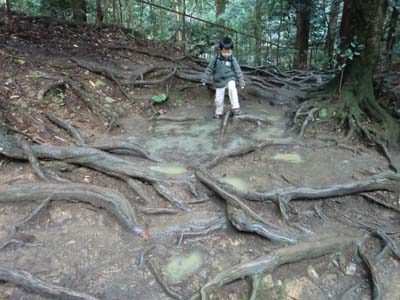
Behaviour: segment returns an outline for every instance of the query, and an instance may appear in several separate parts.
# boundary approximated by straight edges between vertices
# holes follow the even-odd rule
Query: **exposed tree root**
[[[12,283],[23,288],[28,291],[36,293],[42,296],[47,297],[54,299],[73,300],[98,300],[98,299],[85,293],[72,290],[72,289],[62,287],[44,282],[31,274],[25,271],[13,271],[2,268],[0,268],[0,280]]]
[[[211,288],[218,287],[239,279],[247,277],[256,282],[260,276],[272,272],[279,267],[285,264],[298,262],[302,260],[315,258],[342,250],[350,246],[357,241],[358,237],[351,235],[339,235],[336,233],[329,236],[324,236],[317,239],[302,242],[296,245],[286,247],[278,249],[267,255],[256,260],[237,265],[216,275],[216,276],[204,285],[201,290],[201,299],[205,300],[209,299],[208,292]],[[253,291],[250,299],[256,299],[256,290]],[[257,288],[257,284],[253,284],[253,287]]]
[[[145,259],[146,264],[150,271],[153,275],[164,291],[168,296],[174,299],[181,300],[185,300],[185,298],[174,291],[172,290],[162,278],[161,272],[158,269],[155,265],[150,259],[146,258]]]
[[[227,128],[228,122],[229,119],[232,114],[230,111],[227,111],[224,116],[222,124],[220,131],[220,140],[222,141],[223,139]]]
[[[5,248],[10,245],[15,245],[15,244],[23,246],[23,245],[30,244],[34,243],[36,239],[35,236],[28,234],[27,234],[15,232],[12,235],[7,238],[4,242],[0,243],[0,250],[4,249]]]
[[[84,146],[85,142],[83,138],[77,129],[67,122],[61,118],[49,112],[45,112],[45,117],[58,126],[66,130],[71,136],[75,138],[78,143],[79,146]]]
[[[116,123],[117,115],[113,112],[107,109],[103,106],[96,100],[92,99],[91,95],[82,88],[79,83],[76,82],[67,76],[60,76],[42,75],[42,77],[48,79],[56,81],[58,86],[62,85],[71,87],[74,92],[91,110],[96,111],[96,109],[100,111],[107,117],[109,124],[110,129]],[[46,93],[42,92],[39,92],[40,95]]]
[[[173,195],[173,194],[164,184],[155,182],[156,183],[152,183],[153,186],[156,191],[164,198],[172,204],[177,207],[185,211],[187,211],[190,209],[187,203],[180,199],[179,199]]]
[[[400,179],[400,175],[396,173],[386,173],[369,177],[363,180],[350,182],[342,184],[318,188],[292,188],[276,190],[269,192],[261,193],[263,192],[243,192],[231,187],[225,187],[232,193],[248,200],[257,201],[275,201],[279,206],[283,215],[287,217],[286,212],[288,205],[291,200],[318,199],[337,197],[364,192],[380,190],[399,191],[400,187],[399,183]]]
[[[118,177],[122,176],[126,176],[141,179],[150,182],[159,182],[164,180],[156,173],[150,170],[145,170],[138,167],[133,163],[127,160],[116,157],[103,151],[92,148],[84,147],[62,147],[46,145],[32,145],[31,148],[34,155],[38,158],[42,158],[58,160],[62,160],[66,162],[83,166],[94,169],[106,174]],[[20,151],[16,151],[17,147],[12,137],[7,135],[2,135],[0,128],[0,153],[11,158],[26,159],[24,154]]]
[[[175,67],[172,71],[163,78],[162,79],[148,80],[137,80],[133,82],[132,81],[132,85],[158,85],[163,83],[172,77],[176,74],[177,70]]]
[[[140,212],[147,215],[153,215],[166,214],[171,215],[178,214],[179,212],[178,210],[169,208],[153,208],[145,207],[142,207],[138,208],[139,213]]]
[[[29,144],[23,139],[21,138],[17,138],[17,142],[20,146],[25,155],[28,159],[31,165],[34,172],[38,178],[46,182],[50,181],[49,180],[44,172],[40,166],[39,162],[33,153],[31,148]]]
[[[43,200],[41,204],[36,208],[33,211],[30,215],[26,217],[17,224],[13,226],[14,231],[19,231],[24,225],[30,221],[39,214],[42,210],[48,206],[50,202],[53,195],[51,195],[44,200]]]
[[[101,150],[109,152],[111,152],[123,154],[129,154],[138,155],[152,161],[157,162],[158,162],[158,160],[154,158],[152,158],[148,151],[140,145],[139,144],[128,141],[122,141],[112,140],[106,143],[91,145],[90,147]]]
[[[177,122],[181,122],[194,121],[201,120],[201,118],[190,117],[182,116],[175,116],[161,115],[159,116],[154,116],[149,119],[151,120],[162,121]]]
[[[366,193],[361,193],[360,195],[364,198],[371,201],[375,202],[387,208],[392,209],[398,212],[400,212],[400,207],[398,207],[389,202],[387,202],[378,198],[378,197],[373,196]]]
[[[77,184],[56,184],[34,183],[20,184],[9,186],[0,186],[0,202],[14,202],[12,203],[31,201],[39,201],[51,196],[51,201],[79,201],[88,203],[94,206],[106,209],[126,227],[133,232],[140,234],[143,230],[137,224],[134,208],[124,196],[118,192],[110,189],[91,185]]]
[[[257,151],[261,150],[267,147],[278,146],[298,146],[302,145],[298,143],[293,143],[289,141],[266,141],[268,142],[264,142],[254,145],[250,145],[238,148],[230,151],[226,151],[223,153],[218,155],[213,159],[210,161],[201,163],[203,167],[204,165],[206,169],[212,168],[229,158],[241,156]]]
[[[111,80],[116,84],[122,95],[123,94],[129,101],[129,96],[126,92],[122,86],[115,73],[114,71],[106,66],[105,66],[93,61],[88,61],[80,59],[73,58],[72,60],[76,63],[81,67],[90,71],[94,73],[102,75]]]
[[[233,119],[235,123],[236,122],[245,121],[257,123],[255,124],[259,127],[263,124],[268,125],[272,125],[272,122],[262,116],[260,116],[249,114],[242,114],[240,115],[234,115]]]
[[[375,300],[381,300],[382,298],[382,289],[380,285],[380,281],[379,281],[376,268],[370,259],[367,255],[365,251],[361,246],[358,247],[358,252],[369,272],[371,278],[372,294],[372,299]]]
[[[181,233],[177,240],[177,246],[181,246],[184,240],[185,239],[198,237],[203,236],[207,236],[211,233],[218,230],[225,229],[227,226],[227,221],[224,217],[223,219],[217,220],[215,223],[211,224],[204,229],[192,231],[186,231]]]
[[[273,241],[293,244],[297,242],[296,238],[291,236],[279,227],[268,223],[248,206],[237,197],[227,192],[219,185],[217,180],[204,170],[195,172],[198,180],[214,191],[227,202],[228,218],[237,230],[248,232],[252,232]]]

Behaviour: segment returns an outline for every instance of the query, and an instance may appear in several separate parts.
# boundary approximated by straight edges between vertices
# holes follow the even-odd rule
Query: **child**
[[[204,73],[201,81],[204,86],[210,81],[212,75],[214,78],[214,84],[216,88],[215,105],[216,105],[215,118],[220,118],[223,114],[225,89],[228,88],[230,103],[234,114],[237,115],[241,113],[236,86],[236,81],[238,81],[242,90],[245,85],[245,83],[243,75],[239,65],[232,54],[233,47],[233,43],[231,39],[225,36],[219,43],[219,53],[215,58],[211,60]]]

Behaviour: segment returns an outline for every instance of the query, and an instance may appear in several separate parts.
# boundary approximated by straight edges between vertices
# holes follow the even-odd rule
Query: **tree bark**
[[[339,47],[342,53],[345,49],[347,49],[349,45],[352,38],[351,37],[350,21],[351,22],[350,16],[350,12],[352,8],[352,4],[353,0],[344,0],[342,12],[342,16],[341,21],[339,35]],[[336,59],[338,65],[342,65],[343,62],[343,58],[339,55],[337,55]]]
[[[327,35],[325,43],[325,48],[327,52],[329,59],[329,64],[328,62],[329,67],[333,67],[332,63],[333,53],[335,38],[335,32],[338,19],[340,3],[342,1],[338,0],[333,0],[330,7],[330,13],[328,25]]]
[[[386,8],[386,0],[353,0],[349,12],[348,11],[351,22],[349,26],[351,37],[357,37],[357,43],[364,46],[359,55],[354,57],[353,61],[348,61],[343,74],[343,82],[341,94],[341,100],[344,105],[344,109],[351,117],[351,121],[361,125],[360,119],[365,114],[375,121],[381,123],[383,130],[373,133],[379,137],[372,139],[378,143],[383,141],[388,142],[389,146],[394,146],[400,144],[400,125],[376,100],[374,93],[372,78],[374,69],[379,61],[380,47]],[[362,131],[370,138],[365,130]],[[353,42],[352,38],[349,43]]]
[[[254,30],[256,39],[255,40],[255,65],[260,66],[261,64],[261,53],[262,33],[262,28],[261,24],[262,20],[262,4],[263,4],[261,0],[256,0],[255,13],[255,25]]]
[[[386,46],[386,60],[387,64],[391,64],[394,46],[396,42],[396,31],[399,14],[399,10],[398,7],[399,1],[395,1],[397,5],[392,5],[392,11],[389,24],[389,28],[387,37]]]
[[[297,16],[296,23],[296,29],[297,27],[296,36],[296,43],[295,45],[296,51],[294,59],[294,63],[293,67],[297,69],[303,69],[307,67],[307,55],[308,47],[309,43],[308,43],[310,27],[310,21],[312,6],[312,0],[307,0],[305,1],[296,1],[295,7]]]
[[[96,24],[101,24],[103,22],[104,16],[101,4],[101,0],[96,0]]]
[[[73,14],[73,20],[80,23],[84,23],[87,21],[86,10],[86,1],[84,0],[75,0],[72,2]]]

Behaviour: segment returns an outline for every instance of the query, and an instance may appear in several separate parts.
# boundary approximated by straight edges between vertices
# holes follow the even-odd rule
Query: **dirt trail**
[[[160,285],[160,281],[170,288],[175,299],[189,299],[220,272],[233,266],[265,256],[285,246],[257,235],[238,231],[227,218],[227,203],[196,180],[194,172],[222,153],[264,142],[282,142],[283,145],[273,145],[236,157],[228,158],[209,170],[213,176],[242,192],[265,192],[298,187],[322,187],[362,180],[389,170],[388,161],[374,150],[354,140],[344,140],[328,124],[316,126],[320,120],[313,122],[302,139],[296,138],[296,133],[289,130],[288,112],[293,111],[293,101],[287,97],[279,103],[246,94],[240,95],[243,115],[257,116],[269,122],[261,123],[235,118],[229,120],[225,135],[220,137],[221,121],[213,119],[213,92],[177,78],[168,85],[169,99],[164,103],[150,107],[148,97],[165,92],[166,86],[136,87],[129,90],[130,100],[125,99],[115,82],[73,65],[72,71],[65,71],[65,58],[90,53],[99,60],[112,55],[105,48],[95,47],[96,41],[106,41],[111,35],[120,42],[126,39],[122,33],[115,33],[109,29],[86,31],[90,38],[83,39],[79,34],[69,36],[70,27],[59,27],[47,38],[39,28],[36,42],[42,45],[48,43],[60,44],[58,52],[51,52],[51,45],[41,50],[26,35],[27,29],[9,35],[1,34],[1,48],[9,54],[1,58],[2,73],[0,80],[5,83],[1,90],[0,107],[11,126],[43,143],[64,146],[73,144],[74,140],[67,133],[44,118],[42,112],[51,111],[77,127],[89,146],[112,140],[140,144],[157,162],[125,154],[116,155],[160,175],[173,198],[181,200],[188,208],[183,210],[161,197],[149,183],[139,183],[147,196],[148,203],[130,189],[126,182],[82,166],[42,160],[41,167],[73,182],[90,184],[113,189],[125,196],[135,208],[140,226],[148,229],[148,239],[131,233],[107,211],[81,202],[50,202],[48,207],[22,228],[23,236],[0,249],[0,268],[27,271],[46,282],[87,293],[99,299],[170,299]],[[287,213],[290,221],[285,222],[276,203],[246,201],[247,205],[266,221],[286,230],[301,241],[332,232],[345,236],[349,233],[364,234],[371,228],[381,228],[398,244],[400,228],[398,215],[400,206],[399,194],[379,191],[371,194],[398,210],[390,209],[357,195],[325,199],[290,201]],[[352,247],[320,257],[282,266],[270,274],[262,274],[257,299],[367,299],[371,292],[367,279],[369,274]],[[106,116],[85,106],[67,85],[51,91],[42,100],[36,97],[45,84],[37,72],[57,74],[67,73],[106,108],[117,112],[119,126],[109,130]],[[398,299],[400,295],[398,284],[400,277],[399,261],[388,253],[380,259],[376,269],[385,299]],[[14,160],[0,156],[0,183],[2,187],[27,182],[38,182],[28,162]],[[31,213],[39,203],[2,203],[0,194],[0,241],[6,241],[10,235],[12,227]],[[242,280],[212,290],[212,299],[248,299],[251,286]],[[0,299],[47,299],[10,283],[0,283]],[[167,65],[171,62],[137,53],[128,58],[136,63]],[[175,122],[151,119],[153,109],[168,117],[194,117],[195,121]],[[380,239],[368,239],[369,254],[372,258],[381,250]],[[147,214],[152,208],[169,209],[167,214]],[[156,280],[150,266],[155,266],[161,275]],[[63,62],[63,70],[53,66],[53,62]],[[195,237],[181,233],[206,232]],[[284,95],[292,95],[296,91],[293,87]],[[49,56],[52,53],[52,62],[41,58]]]

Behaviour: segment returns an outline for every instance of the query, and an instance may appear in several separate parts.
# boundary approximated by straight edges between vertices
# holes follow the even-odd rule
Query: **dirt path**
[[[83,292],[99,299],[189,299],[218,274],[235,266],[273,254],[287,246],[255,234],[238,231],[226,217],[235,210],[219,196],[196,179],[195,172],[220,154],[262,143],[276,143],[239,156],[227,158],[209,170],[213,177],[242,193],[279,191],[287,188],[310,187],[318,188],[362,180],[389,171],[388,161],[374,150],[354,140],[345,140],[327,124],[318,126],[318,120],[310,125],[304,138],[300,139],[288,127],[293,103],[289,96],[279,103],[246,94],[241,96],[242,118],[230,119],[223,139],[221,135],[222,120],[213,119],[213,92],[175,78],[168,86],[169,100],[152,108],[161,113],[161,117],[191,117],[197,120],[178,122],[153,119],[148,97],[165,92],[165,85],[129,89],[130,100],[125,99],[116,83],[73,65],[68,74],[105,107],[118,113],[118,127],[108,128],[110,124],[106,114],[90,109],[81,102],[68,83],[38,99],[38,94],[45,84],[37,73],[66,73],[64,56],[76,55],[75,47],[106,60],[103,49],[95,48],[91,39],[85,42],[80,38],[61,36],[48,38],[51,42],[64,41],[52,62],[39,60],[49,56],[50,47],[41,50],[18,31],[10,40],[3,33],[1,42],[9,56],[2,56],[1,63],[3,69],[0,107],[10,125],[41,143],[62,146],[73,145],[74,139],[43,117],[42,111],[50,111],[74,125],[79,131],[88,145],[99,145],[111,141],[125,141],[142,146],[155,161],[125,154],[114,154],[138,168],[146,169],[160,176],[172,199],[184,204],[184,209],[162,197],[149,182],[137,182],[147,199],[132,191],[124,181],[82,166],[42,159],[40,166],[72,182],[94,185],[119,191],[135,208],[139,226],[148,230],[147,236],[139,236],[129,231],[109,211],[81,202],[51,201],[48,207],[23,226],[18,235],[11,228],[37,208],[38,203],[4,203],[0,194],[0,243],[4,246],[0,251],[0,268],[27,271],[45,282]],[[280,228],[300,242],[334,232],[338,241],[350,234],[362,235],[379,228],[398,244],[400,229],[398,214],[400,206],[399,194],[381,191],[368,194],[377,197],[391,209],[366,199],[359,194],[325,199],[290,201],[285,222],[277,203],[246,201],[246,205],[266,221]],[[371,293],[368,270],[350,246],[322,256],[282,265],[271,273],[261,274],[256,299],[367,299]],[[397,283],[400,278],[399,263],[389,251],[375,264],[384,299],[399,299],[400,291]],[[30,163],[0,156],[0,184],[2,188],[24,183],[38,183]],[[251,293],[251,285],[242,280],[209,289],[210,299],[247,299]],[[29,292],[12,283],[0,283],[0,299],[47,299],[37,294]],[[374,257],[380,252],[382,243],[380,239],[370,237],[367,241],[369,257]],[[169,65],[167,61],[136,53],[130,61]],[[258,116],[265,123],[246,120],[246,116]],[[93,29],[92,36],[100,39],[105,36]],[[64,72],[54,66],[54,62],[63,63]],[[68,27],[56,28],[67,36]],[[115,40],[124,38],[113,32]],[[294,91],[292,87],[285,95],[291,95]],[[44,44],[46,37],[37,40]]]

